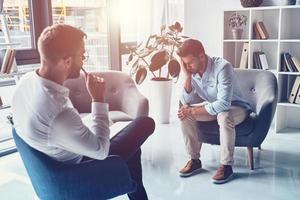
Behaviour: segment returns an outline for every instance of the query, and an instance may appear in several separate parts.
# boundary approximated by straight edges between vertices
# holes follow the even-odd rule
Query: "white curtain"
[[[142,41],[146,39],[150,34],[158,33],[162,24],[170,25],[178,21],[183,25],[184,9],[184,0],[120,0],[120,13],[121,31],[123,37],[125,35],[123,42],[130,41]]]

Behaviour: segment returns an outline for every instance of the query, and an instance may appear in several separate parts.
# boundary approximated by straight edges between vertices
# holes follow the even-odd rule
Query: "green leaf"
[[[127,62],[126,63],[127,65],[131,62],[133,58],[133,54],[131,53],[128,58]]]
[[[173,25],[172,25],[168,27],[171,31],[175,32],[176,30],[175,26]]]
[[[150,67],[150,71],[156,71],[158,70],[166,64],[169,59],[169,55],[167,51],[165,50],[160,50],[160,51],[154,54],[151,59],[151,63],[149,69]]]
[[[136,49],[137,49],[141,46],[143,42],[139,42],[141,43],[137,45]]]
[[[139,68],[136,74],[135,79],[136,83],[139,85],[144,81],[147,75],[147,69],[146,71],[145,67],[140,67],[142,68]]]
[[[130,72],[130,76],[132,76],[136,73],[139,68],[138,63],[139,65],[139,59],[137,59],[133,64],[131,67]]]
[[[177,32],[180,32],[184,29],[180,26],[182,25],[178,22],[177,21],[174,25],[174,27]]]
[[[174,78],[179,76],[180,72],[180,63],[175,59],[171,59],[168,64],[168,66],[169,74]]]
[[[166,25],[161,25],[160,29],[161,33],[166,29]]]
[[[186,39],[191,37],[185,36],[181,36],[181,38]]]
[[[153,47],[152,49],[148,49],[148,51],[147,51],[142,54],[140,54],[140,58],[144,58],[150,55],[154,50]]]

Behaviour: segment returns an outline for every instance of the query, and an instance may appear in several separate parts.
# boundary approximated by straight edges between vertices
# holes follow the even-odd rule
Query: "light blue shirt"
[[[233,67],[229,62],[222,58],[216,57],[212,57],[212,58],[208,56],[208,62],[206,70],[202,76],[202,77],[198,74],[192,74],[192,91],[188,94],[183,87],[182,94],[180,99],[183,104],[188,104],[195,103],[195,100],[200,98],[206,101],[205,108],[210,115],[216,115],[221,112],[228,111],[231,105],[237,105],[243,107],[249,111],[251,110],[250,105],[244,100],[243,95],[239,86],[238,81],[235,75]]]

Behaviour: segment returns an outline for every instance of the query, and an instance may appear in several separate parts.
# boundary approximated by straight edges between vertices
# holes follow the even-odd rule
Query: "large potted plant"
[[[236,13],[232,14],[229,19],[229,28],[230,26],[232,31],[233,37],[233,39],[241,39],[242,37],[243,29],[246,24],[247,20],[247,16],[240,14]]]
[[[171,96],[173,78],[177,80],[180,73],[180,64],[175,54],[176,50],[182,43],[182,39],[186,37],[180,35],[183,29],[179,22],[177,22],[170,26],[162,25],[159,34],[150,35],[145,43],[143,42],[136,46],[128,46],[126,47],[130,52],[127,63],[131,67],[130,74],[131,76],[135,76],[134,78],[137,84],[141,84],[145,79],[148,73],[152,74],[150,91],[151,93],[151,100],[150,105],[152,105],[151,109],[153,109],[154,118],[160,123],[169,123]]]

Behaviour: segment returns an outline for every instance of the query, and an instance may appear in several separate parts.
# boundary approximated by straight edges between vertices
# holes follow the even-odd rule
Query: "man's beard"
[[[70,74],[69,74],[68,78],[72,79],[77,78],[80,76],[80,68],[82,68],[78,65],[77,65],[73,62],[72,68],[70,69],[72,69]]]

